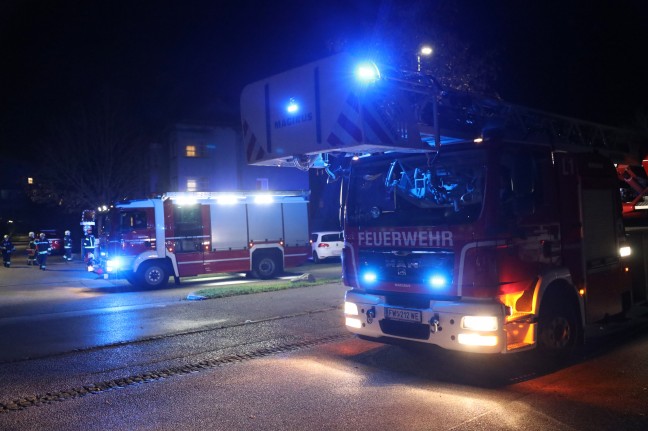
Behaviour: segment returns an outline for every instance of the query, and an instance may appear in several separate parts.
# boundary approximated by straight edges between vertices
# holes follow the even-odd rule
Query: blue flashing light
[[[377,276],[376,272],[372,271],[365,271],[362,275],[362,280],[365,282],[369,283],[373,283],[377,280]]]
[[[363,63],[359,65],[356,69],[355,73],[358,80],[365,83],[370,83],[374,82],[380,78],[380,73],[377,67],[374,63],[366,62],[368,63]]]
[[[441,288],[446,287],[447,283],[447,277],[441,274],[434,274],[429,278],[428,282],[431,287],[436,288]]]
[[[124,263],[120,257],[112,257],[114,258],[108,260],[106,263],[106,271],[109,272],[119,271],[122,267]]]
[[[286,108],[287,112],[290,114],[294,114],[298,112],[299,110],[299,105],[295,99],[293,98],[291,98]]]

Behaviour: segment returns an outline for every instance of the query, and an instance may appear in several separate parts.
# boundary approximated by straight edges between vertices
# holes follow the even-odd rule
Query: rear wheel
[[[140,283],[146,287],[157,288],[165,287],[168,282],[169,274],[165,265],[161,262],[152,262],[150,263],[143,264],[142,268],[138,271],[139,279]]]
[[[264,254],[254,258],[254,271],[257,277],[261,279],[269,279],[275,277],[279,271],[279,264],[275,256],[270,254]]]
[[[315,263],[319,263],[321,262],[321,258],[320,260],[316,251],[313,251],[313,262]]]

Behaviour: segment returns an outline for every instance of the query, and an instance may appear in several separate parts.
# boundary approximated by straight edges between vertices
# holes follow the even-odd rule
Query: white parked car
[[[323,231],[321,232],[312,232],[310,241],[312,249],[312,257],[314,263],[318,263],[325,259],[332,258],[340,258],[344,244],[343,233],[339,231]]]

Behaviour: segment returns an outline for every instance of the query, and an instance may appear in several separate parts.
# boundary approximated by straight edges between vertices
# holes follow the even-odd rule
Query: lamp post
[[[421,72],[422,57],[428,57],[432,55],[433,51],[432,47],[428,45],[423,45],[419,50],[417,53],[417,72]]]

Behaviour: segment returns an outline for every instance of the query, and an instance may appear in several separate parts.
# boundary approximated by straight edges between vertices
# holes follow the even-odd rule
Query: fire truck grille
[[[361,270],[376,272],[377,281],[399,283],[424,284],[433,276],[443,277],[447,283],[452,283],[454,260],[454,253],[444,250],[404,251],[360,250],[359,257]]]
[[[408,338],[415,339],[425,340],[429,339],[430,333],[430,329],[429,325],[417,323],[411,323],[388,320],[382,320],[379,322],[381,330],[384,334]]]

